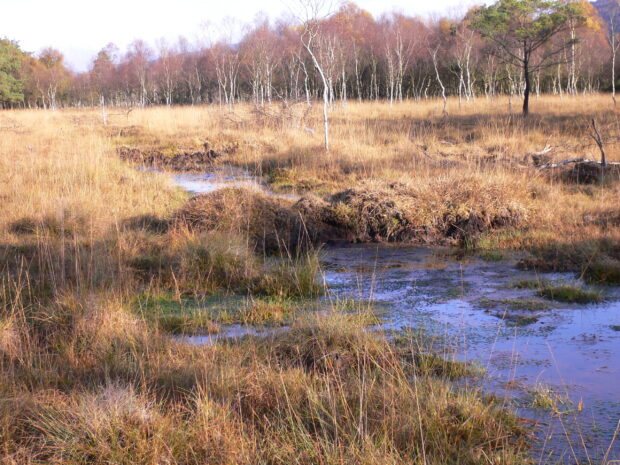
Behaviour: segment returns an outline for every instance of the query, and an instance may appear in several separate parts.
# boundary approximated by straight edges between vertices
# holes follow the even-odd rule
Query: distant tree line
[[[303,24],[260,20],[248,27],[240,40],[220,40],[209,45],[193,44],[182,37],[173,45],[162,40],[154,49],[141,39],[134,42],[123,52],[111,43],[94,56],[88,72],[74,73],[68,69],[60,52],[50,47],[35,55],[22,51],[16,41],[0,40],[0,107],[56,108],[62,106],[120,105],[124,106],[216,104],[231,106],[238,102],[247,101],[260,105],[278,100],[310,101],[323,98],[326,89],[329,103],[353,100],[386,100],[390,102],[447,95],[465,102],[481,96],[515,95],[550,93],[559,95],[612,90],[614,86],[618,29],[615,10],[602,17],[588,1],[499,0],[507,8],[529,5],[522,13],[535,19],[561,12],[561,25],[539,44],[536,34],[544,36],[551,23],[534,21],[525,32],[532,34],[528,48],[509,48],[522,43],[522,36],[509,37],[506,32],[514,30],[513,13],[480,7],[473,8],[462,17],[430,20],[393,13],[376,18],[353,3],[342,4],[338,10],[319,20],[311,51],[320,65],[322,76],[303,41]],[[524,69],[524,52],[531,63],[545,63]]]

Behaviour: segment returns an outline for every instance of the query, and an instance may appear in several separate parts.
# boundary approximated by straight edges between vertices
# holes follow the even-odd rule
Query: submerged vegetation
[[[539,383],[530,390],[530,400],[533,407],[550,411],[555,415],[565,415],[570,411],[573,405],[572,402],[566,393],[559,392],[547,385]]]

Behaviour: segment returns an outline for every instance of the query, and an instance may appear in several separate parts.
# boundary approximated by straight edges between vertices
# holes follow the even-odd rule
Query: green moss
[[[508,255],[504,252],[499,250],[492,249],[490,250],[483,250],[478,253],[478,256],[483,260],[489,262],[497,262],[502,261],[508,259]]]
[[[529,311],[546,310],[551,308],[547,302],[535,299],[504,299],[496,300],[483,298],[478,301],[480,306],[490,309],[499,308],[507,308],[511,310],[525,310]]]
[[[290,318],[302,310],[306,310],[316,307],[317,303],[313,301],[296,301],[288,299],[264,298],[250,298],[236,295],[230,296],[207,296],[187,298],[176,298],[171,294],[161,294],[157,295],[144,295],[136,298],[133,306],[134,310],[139,313],[148,321],[162,330],[177,334],[200,333],[213,333],[219,331],[219,325],[227,324],[278,325],[286,324]]]
[[[546,283],[545,281],[534,279],[524,279],[513,283],[510,287],[517,289],[538,289],[544,286]]]
[[[537,295],[552,300],[568,303],[575,303],[584,304],[601,302],[603,299],[602,294],[598,291],[584,289],[580,287],[572,285],[563,284],[554,286],[550,285],[545,286],[537,292]]]
[[[176,334],[207,334],[220,332],[220,325],[238,324],[278,326],[290,324],[294,319],[301,315],[325,310],[326,303],[320,298],[306,299],[266,296],[217,295],[213,296],[176,297],[171,293],[161,293],[159,294],[139,295],[134,300],[132,306],[133,311],[155,326],[164,331]],[[360,326],[374,326],[381,323],[382,308],[379,303],[370,306],[366,303],[346,299],[328,302],[330,313],[341,315]]]

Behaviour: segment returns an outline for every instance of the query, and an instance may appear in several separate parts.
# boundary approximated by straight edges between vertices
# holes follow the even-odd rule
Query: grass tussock
[[[511,286],[518,289],[531,289],[536,291],[536,295],[551,300],[567,303],[577,303],[582,304],[603,302],[603,293],[598,290],[585,288],[579,285],[561,283],[557,284],[544,280],[521,280]],[[536,302],[543,307],[547,304],[543,302],[534,299],[525,301],[535,304]]]
[[[15,346],[3,342],[0,363],[4,378],[0,408],[1,459],[8,463],[184,463],[308,463],[447,463],[478,463],[481,457],[492,456],[500,463],[523,463],[523,431],[513,416],[482,397],[478,391],[461,388],[451,382],[457,363],[434,358],[432,364],[418,340],[401,338],[398,347],[380,335],[367,332],[352,317],[323,315],[298,320],[289,331],[263,339],[249,338],[236,343],[199,348],[179,344],[154,332],[119,302],[106,301],[105,297],[89,296],[83,299],[70,297],[58,302],[52,317],[39,327],[43,310],[20,309],[25,326],[9,329],[28,344],[26,360],[15,356]]]
[[[573,404],[567,393],[560,392],[542,383],[537,383],[529,392],[531,405],[533,408],[547,410],[558,416],[570,413]]]
[[[600,291],[584,289],[578,286],[564,284],[560,285],[545,285],[539,290],[537,294],[542,297],[560,302],[585,304],[592,303],[598,303],[602,301],[603,297]]]

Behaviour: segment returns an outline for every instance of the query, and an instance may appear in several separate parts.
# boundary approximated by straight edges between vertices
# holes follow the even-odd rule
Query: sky
[[[153,46],[162,38],[173,44],[181,35],[193,42],[204,40],[209,30],[214,34],[221,33],[225,18],[234,18],[242,23],[251,23],[261,12],[273,19],[292,14],[296,0],[108,0],[97,2],[90,0],[0,0],[0,38],[7,38],[18,41],[23,50],[36,53],[49,45],[65,53],[66,63],[75,71],[85,71],[89,66],[93,56],[107,44],[113,42],[122,50],[135,39],[143,39]],[[468,6],[482,1],[466,0],[356,0],[355,4],[377,16],[387,11],[397,10],[407,14],[426,16],[436,14],[464,12]],[[233,28],[228,27],[223,30],[228,33]],[[210,30],[206,24],[214,24]]]

